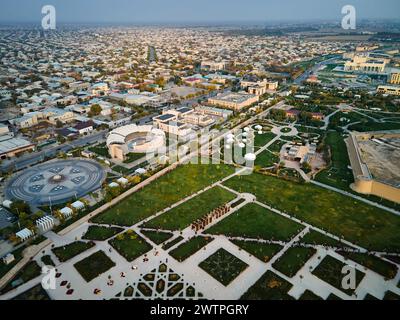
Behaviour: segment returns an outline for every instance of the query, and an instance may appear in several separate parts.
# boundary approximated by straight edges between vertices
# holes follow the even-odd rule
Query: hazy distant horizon
[[[35,23],[40,23],[42,18],[41,9],[44,5],[52,4],[56,7],[58,23],[71,24],[131,24],[135,25],[190,24],[264,24],[270,22],[307,22],[340,21],[342,17],[341,8],[345,5],[350,4],[355,6],[358,19],[379,20],[399,20],[400,0],[332,0],[328,1],[314,0],[245,0],[204,0],[200,1],[192,0],[153,0],[149,1],[127,0],[68,0],[2,0],[0,15],[0,24]]]

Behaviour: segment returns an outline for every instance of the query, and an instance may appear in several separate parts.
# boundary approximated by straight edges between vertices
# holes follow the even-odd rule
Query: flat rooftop
[[[14,150],[32,145],[33,144],[29,141],[24,139],[18,138],[12,138],[4,141],[0,141],[0,154],[7,153]]]

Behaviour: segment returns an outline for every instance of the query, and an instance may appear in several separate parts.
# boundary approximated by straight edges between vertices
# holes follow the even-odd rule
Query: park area
[[[259,201],[276,208],[324,230],[371,250],[400,252],[400,217],[381,209],[369,205],[363,202],[311,184],[288,181],[265,175],[255,173],[247,176],[236,176],[223,183],[228,187],[241,192],[253,193]],[[232,228],[224,228],[224,232],[231,233],[236,231]],[[251,228],[246,233],[255,231]],[[245,229],[246,223],[242,222]]]
[[[120,225],[125,226],[131,226],[148,217],[190,195],[221,179],[234,173],[234,168],[227,165],[207,165],[203,164],[199,165],[191,164],[187,164],[179,167],[171,172],[166,174],[142,189],[120,202],[116,205],[93,219],[95,223]]]
[[[164,213],[144,224],[144,227],[149,228],[172,230],[181,230],[189,226],[193,222],[215,209],[233,200],[236,196],[232,193],[222,188],[217,186],[206,191],[195,197]]]

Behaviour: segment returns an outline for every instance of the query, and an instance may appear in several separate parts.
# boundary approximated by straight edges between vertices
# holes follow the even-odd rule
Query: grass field
[[[208,190],[193,198],[149,221],[144,224],[144,227],[149,228],[172,230],[182,230],[191,225],[191,223],[200,218],[214,209],[225,204],[226,203],[231,201],[236,198],[236,195],[218,186]]]
[[[85,242],[77,241],[61,247],[59,247],[52,249],[53,252],[60,261],[60,262],[64,262],[70,259],[91,248],[96,245],[92,242]]]
[[[263,168],[272,166],[276,163],[279,163],[280,159],[279,156],[278,156],[271,152],[267,150],[264,150],[264,151],[257,155],[257,157],[254,164]]]
[[[248,192],[256,195],[257,199],[277,209],[282,210],[317,227],[321,228],[329,232],[366,248],[382,251],[400,251],[400,217],[383,210],[346,196],[311,184],[299,183],[283,180],[270,176],[258,174],[254,174],[246,176],[236,176],[223,183],[231,188],[240,192]]]
[[[329,168],[317,174],[316,180],[322,183],[345,190],[350,190],[349,185],[354,182],[353,172],[347,167],[351,165],[348,157],[347,148],[343,138],[341,134],[337,132],[327,132],[327,135],[325,139],[325,143],[330,146],[331,154],[331,164]]]
[[[351,260],[358,263],[371,270],[372,270],[388,279],[392,279],[396,276],[398,269],[395,265],[379,258],[373,255],[370,255],[363,253],[346,252],[342,251],[338,253]]]
[[[99,241],[103,241],[108,239],[117,234],[123,231],[123,229],[122,228],[114,227],[107,227],[92,225],[90,225],[87,231],[83,237],[81,238],[83,239]]]
[[[282,249],[282,246],[275,244],[270,244],[262,243],[254,241],[249,241],[231,240],[232,244],[233,243],[250,254],[254,256],[260,260],[264,262],[268,262],[272,257]]]
[[[244,262],[224,249],[220,249],[200,263],[199,266],[201,268],[225,286],[229,284],[242,272],[249,266]]]
[[[268,270],[256,283],[245,292],[241,298],[243,300],[293,300],[293,298],[286,293],[291,289],[292,285],[288,282],[272,272]]]
[[[24,283],[25,283],[41,275],[41,267],[35,262],[37,261],[29,261],[13,278],[0,292],[0,294],[3,294],[13,289],[12,282],[19,279]]]
[[[153,182],[149,185],[120,202],[116,205],[93,219],[94,222],[108,224],[114,224],[126,226],[130,226],[148,217],[178,201],[185,197],[190,195],[215,182],[233,173],[235,169],[226,165],[196,165],[188,164],[180,167],[167,174]]]
[[[131,230],[129,230],[123,234],[116,237],[109,241],[110,245],[121,255],[129,262],[131,262],[137,258],[151,250],[152,246],[134,232]]]
[[[357,131],[362,132],[373,131],[392,130],[396,130],[400,129],[400,123],[398,122],[386,122],[382,123],[370,121],[369,121],[365,123],[360,123],[349,126],[349,130]]]
[[[268,150],[272,151],[270,152],[280,153],[281,150],[283,146],[284,145],[288,142],[282,140],[278,140],[276,141],[268,147]]]
[[[280,240],[284,241],[288,240],[301,231],[303,227],[299,224],[272,212],[254,203],[250,203],[241,208],[237,211],[231,214],[215,225],[205,231],[205,233],[214,234],[223,234],[227,236],[237,237],[260,238],[267,240]]]
[[[141,233],[147,237],[153,242],[158,245],[166,241],[172,237],[173,235],[172,233],[166,232],[162,232],[146,230],[141,230]]]
[[[342,268],[346,265],[338,260],[328,255],[327,255],[313,271],[312,273],[317,277],[349,295],[352,295],[355,289],[342,289],[342,278],[346,275],[342,274]],[[365,274],[357,270],[356,271],[356,288],[363,278]]]
[[[321,245],[331,247],[342,248],[347,246],[345,245],[339,241],[313,230],[310,230],[306,235],[299,240],[300,243],[316,245]]]
[[[185,242],[169,252],[170,255],[180,262],[184,261],[185,260],[192,255],[201,249],[209,243],[215,239],[208,237],[197,236],[192,238],[189,241]]]
[[[73,265],[83,278],[88,282],[96,278],[101,274],[105,272],[115,266],[115,263],[102,251],[100,250],[80,261]]]
[[[254,146],[257,147],[262,147],[264,146],[269,142],[276,136],[274,133],[270,132],[264,132],[261,134],[257,134],[259,133],[255,132],[254,141]]]
[[[272,266],[277,270],[281,272],[289,277],[293,277],[304,265],[316,252],[315,248],[295,247],[290,247]]]

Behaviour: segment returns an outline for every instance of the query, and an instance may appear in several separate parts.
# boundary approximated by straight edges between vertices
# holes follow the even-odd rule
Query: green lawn
[[[107,158],[111,158],[108,151],[108,146],[107,148],[106,143],[101,143],[101,144],[94,146],[88,148],[88,150],[95,153],[100,156]]]
[[[146,241],[134,232],[132,230],[128,230],[128,231],[121,235],[119,235],[111,240],[109,242],[112,247],[129,262],[134,260],[152,249],[152,246],[146,242]]]
[[[261,134],[256,133],[258,132],[254,132],[254,146],[257,147],[262,147],[266,145],[269,142],[276,136],[274,133],[270,132],[264,132]]]
[[[272,151],[270,152],[280,153],[280,152],[282,148],[287,142],[282,140],[278,140],[273,143],[273,144],[268,147],[268,150]]]
[[[279,240],[286,241],[290,239],[295,235],[300,232],[303,227],[299,224],[266,209],[254,203],[250,203],[241,208],[210,228],[206,230],[206,233],[213,234],[223,234],[227,236],[237,237],[260,238],[267,240]]]
[[[277,253],[282,249],[282,246],[275,244],[269,244],[252,241],[231,240],[233,243],[250,254],[256,257],[260,260],[266,263],[267,262]]]
[[[45,255],[41,257],[41,261],[45,264],[43,265],[51,266],[55,266],[55,265],[50,255]]]
[[[350,190],[349,185],[354,182],[353,172],[347,167],[351,165],[348,157],[347,148],[344,139],[340,133],[336,132],[328,132],[325,139],[325,143],[330,146],[331,154],[331,166],[317,174],[316,180],[322,183],[345,190]]]
[[[0,292],[0,294],[3,294],[13,289],[14,288],[11,283],[19,279],[23,282],[21,284],[25,283],[41,275],[41,267],[35,262],[37,261],[29,261],[12,279]]]
[[[208,237],[196,236],[185,242],[169,252],[170,255],[180,262],[184,261],[185,260],[192,255],[204,247],[209,243],[215,239]]]
[[[400,217],[383,210],[346,196],[311,184],[293,182],[255,173],[251,175],[234,177],[225,182],[227,186],[240,192],[248,192],[256,195],[258,200],[270,205],[275,208],[284,211],[317,227],[324,229],[333,234],[344,237],[345,239],[369,249],[384,251],[400,251]]]
[[[115,263],[102,251],[100,250],[80,261],[73,265],[83,278],[88,282],[96,278],[103,273],[115,266]]]
[[[339,241],[334,239],[319,232],[312,230],[310,230],[306,235],[299,240],[300,243],[316,245],[320,245],[332,247],[341,248],[346,247],[346,245],[345,245]]]
[[[272,272],[273,271],[267,271],[259,280],[242,295],[241,299],[244,300],[293,300],[293,298],[286,293],[291,289],[292,285],[288,282]]]
[[[182,236],[178,236],[178,237],[164,244],[162,247],[163,250],[167,250],[175,245],[184,239]]]
[[[271,152],[267,150],[264,150],[264,151],[257,155],[257,157],[254,164],[263,168],[272,166],[276,163],[279,163],[280,159],[279,156],[278,156]]]
[[[200,263],[199,266],[201,268],[225,286],[229,284],[242,272],[249,266],[244,262],[224,249],[220,249]]]
[[[70,244],[52,249],[53,252],[59,260],[60,262],[64,262],[70,259],[91,248],[96,245],[92,242],[84,242],[78,241]]]
[[[310,290],[306,290],[299,299],[300,300],[323,300],[322,298],[315,294],[311,291]]]
[[[103,241],[108,239],[117,234],[123,231],[123,229],[122,228],[114,227],[107,227],[92,225],[90,225],[87,231],[83,237],[81,238],[83,239],[99,241]]]
[[[369,255],[364,253],[358,253],[342,251],[338,253],[351,260],[358,263],[371,270],[372,270],[388,279],[392,279],[396,276],[398,269],[395,265],[379,258],[373,255]]]
[[[153,242],[158,245],[166,241],[172,237],[173,235],[172,233],[168,232],[162,232],[146,230],[141,230],[141,233],[147,237]]]
[[[112,208],[92,219],[97,223],[114,224],[126,226],[130,226],[150,216],[180,200],[229,175],[234,173],[234,168],[226,165],[201,165],[189,164],[180,167],[167,174],[153,182],[149,185],[120,202]]]
[[[274,261],[273,267],[284,274],[289,277],[293,277],[316,252],[315,248],[297,247],[290,247],[275,263]]]
[[[180,230],[184,229],[197,219],[202,217],[214,209],[227,203],[236,198],[236,195],[219,186],[212,188],[189,200],[153,219],[145,223],[144,227],[148,228],[172,230]]]
[[[312,273],[317,277],[349,295],[352,295],[355,290],[351,289],[342,289],[342,279],[346,276],[342,272],[343,267],[347,265],[340,261],[328,255],[327,255],[313,271]],[[356,289],[359,283],[361,282],[365,275],[365,274],[356,269]]]
[[[128,153],[126,156],[126,161],[125,159],[124,163],[131,163],[137,160],[144,158],[146,155],[146,153]]]
[[[355,124],[351,126],[349,126],[349,130],[357,131],[362,132],[373,131],[392,130],[396,130],[400,129],[400,123],[398,122],[386,122],[382,123],[370,121],[368,121],[368,122]]]

